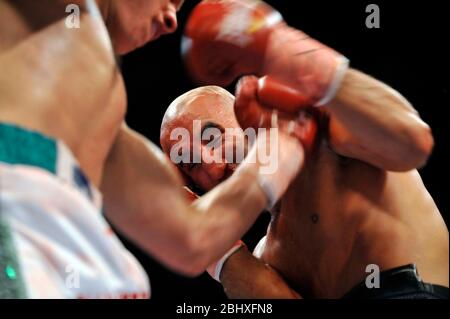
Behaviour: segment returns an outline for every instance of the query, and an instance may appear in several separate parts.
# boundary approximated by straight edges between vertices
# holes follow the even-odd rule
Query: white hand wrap
[[[271,134],[272,141],[268,141],[265,134],[259,134],[256,141],[253,145],[245,160],[239,167],[237,171],[245,169],[249,166],[256,164],[258,168],[257,182],[267,197],[268,202],[267,209],[271,209],[283,195],[292,181],[296,176],[302,166],[304,158],[304,151],[302,146],[297,139],[281,132],[277,132],[273,135]],[[270,143],[270,156],[267,155],[267,147]],[[263,159],[268,159],[272,162],[266,163],[262,162]]]
[[[220,282],[220,275],[222,271],[223,266],[227,259],[239,249],[245,245],[242,241],[238,241],[221,259],[208,268],[208,271],[209,275],[217,281]]]

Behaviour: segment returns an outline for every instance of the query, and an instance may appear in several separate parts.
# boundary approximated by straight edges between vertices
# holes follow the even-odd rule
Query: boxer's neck
[[[98,32],[91,32],[82,28],[76,33],[80,41],[84,41],[89,50],[83,50],[81,46],[73,45],[70,32],[54,28],[50,35],[42,34],[39,39],[46,46],[36,47],[33,41],[22,41],[27,37],[67,16],[64,5],[72,1],[77,4],[85,1],[79,0],[55,0],[63,15],[55,14],[56,10],[52,7],[53,12],[39,9],[37,4],[48,5],[48,0],[10,0],[12,1],[0,0],[0,55],[20,42],[29,54],[18,48],[14,54],[4,54],[6,60],[12,61],[10,71],[14,69],[14,63],[18,63],[20,72],[26,72],[23,64],[28,63],[34,72],[23,85],[27,88],[40,87],[36,79],[43,76],[42,70],[49,71],[47,81],[41,81],[45,90],[33,89],[15,106],[13,97],[18,94],[1,96],[6,102],[0,104],[0,122],[13,123],[65,142],[76,158],[87,177],[98,187],[104,161],[123,117],[125,105],[125,92],[122,86],[121,78],[117,71],[113,71],[109,74],[104,72],[98,77],[99,81],[94,83],[101,93],[93,88],[91,92],[92,99],[88,94],[79,94],[80,99],[79,106],[68,103],[57,103],[63,100],[70,90],[83,90],[82,84],[79,89],[74,83],[83,83],[83,73],[77,73],[76,65],[81,63],[83,71],[88,64],[93,69],[92,64],[104,71],[112,65],[103,57],[99,58],[106,49],[99,39]],[[113,102],[103,103],[95,107],[89,106],[97,94],[104,94],[111,83],[110,93],[114,95]],[[72,72],[68,71],[74,81],[56,86],[54,77],[60,77],[62,84],[65,79],[61,76],[64,65],[74,68]],[[72,47],[61,48],[55,51],[66,53],[61,56],[65,59],[56,59],[54,46],[58,46],[59,41]],[[98,53],[89,55],[95,62],[81,58],[81,54],[92,53],[91,50]],[[39,59],[40,54],[44,52],[43,48],[48,49],[49,59]],[[98,108],[105,107],[114,102],[107,112],[99,112]],[[42,22],[35,24],[30,22],[38,15]],[[13,81],[12,88],[20,86],[17,81]],[[33,92],[43,92],[34,98]],[[59,88],[53,92],[47,88]],[[86,98],[91,102],[83,104]],[[49,101],[54,103],[44,102],[40,104],[41,100]],[[49,70],[55,70],[55,74],[51,74]],[[89,121],[93,121],[94,125],[88,125]],[[35,8],[37,13],[31,13]]]
[[[0,0],[0,53],[15,45],[33,33],[57,21],[67,17],[66,6],[69,4],[78,4],[83,11],[85,1],[79,0],[24,0]],[[101,13],[106,21],[109,11],[109,2],[105,0],[97,0]]]

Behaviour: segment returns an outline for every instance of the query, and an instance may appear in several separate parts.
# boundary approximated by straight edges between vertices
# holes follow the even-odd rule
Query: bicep
[[[385,170],[400,171],[407,171],[422,166],[426,161],[433,146],[433,140],[430,128],[420,118],[417,112],[406,99],[397,92],[385,84],[361,72],[354,70],[349,70],[335,99],[324,108],[330,117],[329,128],[329,143],[334,150],[341,155],[358,159]]]
[[[106,166],[102,187],[105,197],[107,215],[117,228],[153,255],[176,270],[195,275],[204,270],[211,261],[223,254],[230,245],[243,235],[254,221],[266,203],[266,197],[258,184],[254,182],[255,174],[253,170],[236,173],[227,180],[190,205],[182,189],[182,180],[173,164],[159,149],[144,138],[123,127],[112,150]]]
[[[353,134],[338,120],[332,117],[329,121],[328,134],[328,142],[331,149],[337,154],[347,158],[357,159],[380,168],[384,168],[389,166],[389,161],[378,155],[377,151],[371,151],[371,148],[365,145],[363,141],[359,140],[357,136]]]
[[[153,196],[153,204],[157,207],[163,195],[167,196],[167,194],[182,186],[181,179],[173,164],[169,161],[158,147],[138,134],[125,127],[122,127],[115,141],[105,164],[102,182],[101,189],[104,194],[106,204],[114,211],[123,209],[125,207],[131,211],[138,208],[142,203],[134,198],[145,196],[148,198]]]
[[[157,147],[142,137],[126,128],[122,128],[109,155],[105,168],[102,184],[105,206],[105,214],[120,232],[156,257],[170,266],[176,266],[180,264],[179,259],[183,258],[182,248],[189,231],[189,217],[192,213],[190,206],[182,192],[182,181],[175,167]]]

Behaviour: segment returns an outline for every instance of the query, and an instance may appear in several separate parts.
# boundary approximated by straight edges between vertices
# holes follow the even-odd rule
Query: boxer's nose
[[[202,168],[209,177],[212,182],[216,183],[222,179],[225,173],[227,164],[222,158],[212,161],[211,160],[211,153],[206,153],[212,151],[205,147],[204,147],[202,151]],[[207,158],[208,160],[209,158],[209,164],[208,162]]]
[[[177,21],[176,10],[175,6],[171,3],[169,3],[166,8],[164,8],[159,17],[162,28],[162,34],[169,34],[175,32],[178,26]]]

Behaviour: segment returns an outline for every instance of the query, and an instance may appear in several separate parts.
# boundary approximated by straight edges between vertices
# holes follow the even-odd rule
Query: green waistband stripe
[[[22,299],[26,298],[26,291],[19,264],[17,258],[16,249],[14,249],[14,244],[10,229],[0,212],[0,299]]]
[[[37,132],[30,131],[11,124],[0,123],[0,162],[4,162],[10,164],[17,164],[40,167],[54,174],[56,173],[57,147],[56,141]]]

